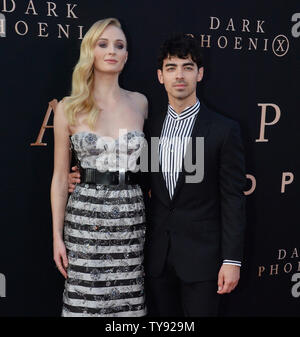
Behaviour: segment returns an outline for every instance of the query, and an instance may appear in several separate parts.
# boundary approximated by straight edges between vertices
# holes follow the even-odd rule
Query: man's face
[[[194,94],[196,91],[197,82],[201,82],[203,75],[203,67],[198,69],[197,64],[191,59],[190,55],[185,59],[181,59],[176,56],[172,56],[164,59],[162,69],[157,71],[159,82],[164,85],[169,97],[177,99],[184,99]]]

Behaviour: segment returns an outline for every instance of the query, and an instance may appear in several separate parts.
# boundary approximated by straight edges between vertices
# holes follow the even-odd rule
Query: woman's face
[[[121,29],[113,25],[108,25],[105,29],[101,35],[100,35],[95,47],[94,54],[94,66],[95,70],[102,72],[109,73],[120,73],[123,68],[128,56],[127,47],[126,37]]]

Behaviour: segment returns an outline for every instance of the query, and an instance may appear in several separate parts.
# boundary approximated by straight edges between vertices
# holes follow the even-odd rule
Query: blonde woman
[[[119,86],[119,76],[127,60],[128,55],[126,38],[118,20],[113,17],[95,22],[82,39],[79,59],[73,73],[71,94],[60,101],[57,106],[54,119],[54,170],[51,188],[51,197],[53,228],[53,244],[54,260],[58,269],[66,279],[61,316],[82,316],[86,317],[101,316],[143,316],[147,313],[144,300],[143,269],[143,249],[145,229],[145,212],[142,192],[137,180],[136,161],[140,155],[144,140],[143,126],[147,113],[147,99],[140,93],[127,91]],[[70,166],[70,145],[76,155],[80,169],[81,180],[68,200],[68,177]]]

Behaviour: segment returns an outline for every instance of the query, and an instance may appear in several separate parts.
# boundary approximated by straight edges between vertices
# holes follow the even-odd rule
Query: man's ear
[[[200,67],[198,71],[197,82],[200,82],[202,80],[204,71],[203,65],[202,67]]]
[[[157,72],[158,79],[161,84],[165,83],[163,81],[163,74],[161,69],[158,69]]]

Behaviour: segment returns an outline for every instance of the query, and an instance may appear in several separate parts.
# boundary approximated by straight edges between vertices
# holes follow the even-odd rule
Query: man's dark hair
[[[191,34],[176,33],[171,36],[171,37],[164,41],[160,48],[157,63],[158,69],[162,69],[164,59],[168,58],[168,57],[172,56],[184,59],[190,55],[193,61],[197,64],[198,68],[203,67],[203,57],[201,52],[201,48],[200,41]]]

